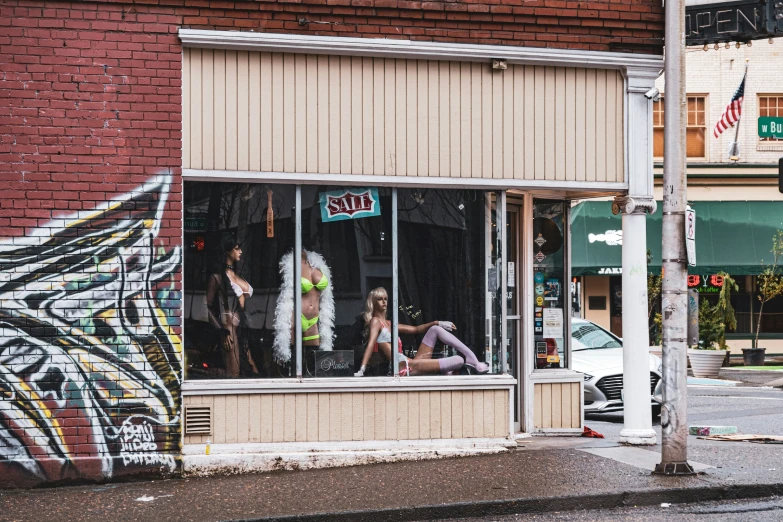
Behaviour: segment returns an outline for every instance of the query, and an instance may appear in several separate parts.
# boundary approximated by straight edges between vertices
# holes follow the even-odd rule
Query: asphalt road
[[[713,425],[736,425],[741,433],[750,434],[783,435],[783,390],[775,388],[710,386],[688,386],[688,424]],[[587,415],[584,423],[594,430],[605,435],[618,436],[623,427],[623,416],[621,412],[612,414]],[[660,418],[653,423],[660,443]],[[701,440],[691,436],[689,443],[700,444]]]
[[[531,514],[465,519],[452,519],[448,522],[475,522],[482,521],[503,522],[528,521],[544,522],[555,521],[585,521],[634,522],[668,522],[673,520],[687,522],[767,522],[783,520],[783,498],[774,498],[744,501],[707,502],[695,504],[684,504],[664,506],[634,507],[606,510],[555,512],[540,514]]]

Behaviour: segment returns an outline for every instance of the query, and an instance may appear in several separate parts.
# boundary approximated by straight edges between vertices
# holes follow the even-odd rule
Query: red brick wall
[[[0,339],[0,399],[10,404],[0,415],[0,487],[79,478],[102,480],[124,474],[177,471],[180,435],[181,317],[181,48],[176,31],[182,27],[326,35],[398,38],[434,41],[572,48],[661,54],[662,12],[659,0],[633,0],[598,2],[499,0],[424,2],[397,0],[319,0],[238,2],[199,0],[158,0],[77,2],[0,0],[0,320],[4,325]]]

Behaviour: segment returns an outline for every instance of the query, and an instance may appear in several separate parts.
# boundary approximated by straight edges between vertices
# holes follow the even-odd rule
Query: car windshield
[[[572,324],[572,339],[574,340],[572,350],[576,351],[581,350],[611,348],[619,348],[623,346],[616,338],[601,328],[591,323],[581,323]]]

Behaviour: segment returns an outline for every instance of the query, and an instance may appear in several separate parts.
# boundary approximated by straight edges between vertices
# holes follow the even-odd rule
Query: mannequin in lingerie
[[[472,351],[450,332],[457,329],[450,321],[435,321],[418,326],[398,325],[399,332],[405,334],[425,334],[414,359],[411,359],[402,354],[402,342],[398,337],[398,348],[400,364],[399,375],[448,374],[459,370],[464,365],[470,366],[478,373],[485,373],[490,369],[487,364],[479,362]],[[364,315],[368,340],[360,370],[354,375],[363,377],[373,352],[381,352],[385,359],[391,360],[391,325],[387,319],[388,297],[385,289],[380,287],[371,290],[367,297]],[[461,354],[445,358],[433,359],[432,354],[437,340],[454,348]]]
[[[246,344],[240,336],[241,327],[248,327],[245,312],[245,300],[253,295],[253,288],[246,280],[236,273],[235,268],[242,255],[242,250],[233,238],[223,238],[221,245],[223,253],[223,266],[208,277],[206,299],[209,322],[220,331],[225,373],[225,377],[232,378],[239,377],[242,372],[240,359],[245,358],[252,372],[259,373]]]
[[[301,300],[302,312],[301,322],[302,334],[302,342],[303,346],[319,347],[321,343],[318,325],[320,310],[321,294],[329,286],[329,281],[322,271],[312,266],[307,259],[307,253],[303,249],[301,257],[301,288],[302,296]]]
[[[280,261],[280,270],[283,280],[276,308],[275,323],[274,357],[279,364],[286,364],[291,358],[291,350],[295,337],[294,328],[299,327],[302,332],[302,345],[313,349],[332,350],[335,310],[330,271],[323,256],[311,251],[302,250],[301,261],[301,280],[295,283],[293,279],[293,252],[286,253]],[[295,289],[301,293],[301,315],[298,319],[294,317],[294,297],[293,293]]]

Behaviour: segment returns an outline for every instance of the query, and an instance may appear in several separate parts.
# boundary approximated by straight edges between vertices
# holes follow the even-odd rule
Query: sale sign
[[[352,188],[342,190],[319,193],[322,221],[328,222],[377,216],[381,214],[378,192],[376,188]]]

